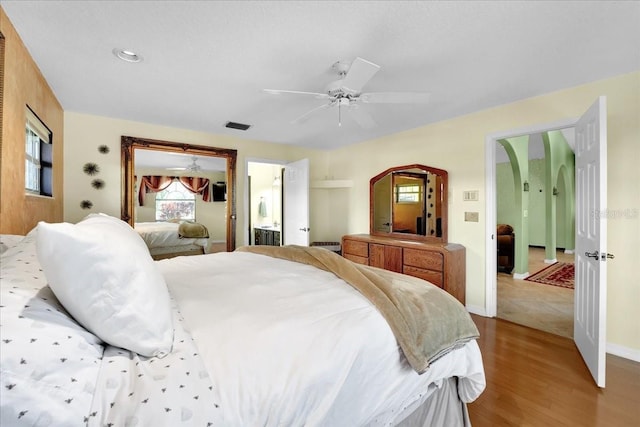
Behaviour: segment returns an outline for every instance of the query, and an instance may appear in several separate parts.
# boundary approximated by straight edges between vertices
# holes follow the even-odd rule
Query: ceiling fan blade
[[[360,109],[357,105],[353,105],[349,107],[349,111],[354,120],[357,122],[359,126],[365,129],[370,129],[378,125],[377,124],[371,115],[367,112],[361,108]]]
[[[179,171],[187,170],[187,168],[185,167],[168,167],[164,169],[166,170]]]
[[[372,93],[364,93],[358,98],[364,103],[387,103],[396,104],[405,103],[409,104],[414,103],[420,104],[429,102],[430,97],[430,93],[418,92],[376,92]]]
[[[311,110],[299,117],[292,121],[292,123],[302,123],[308,119],[309,117],[315,113],[328,108],[335,104],[332,103],[328,103],[319,106]]]
[[[317,97],[315,98],[324,99],[328,99],[329,95],[327,94],[314,92],[298,91],[288,90],[268,89],[264,89],[265,92],[270,94],[279,95],[283,94],[306,95],[311,95]]]
[[[342,87],[346,92],[355,93],[360,93],[365,84],[379,71],[380,66],[359,57],[357,57],[351,65],[346,75],[342,81]]]

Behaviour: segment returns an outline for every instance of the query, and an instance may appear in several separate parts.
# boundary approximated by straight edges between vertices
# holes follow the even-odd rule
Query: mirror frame
[[[226,159],[226,174],[227,194],[226,217],[226,250],[230,252],[235,250],[236,244],[236,200],[237,196],[236,187],[237,150],[158,140],[126,136],[121,136],[121,143],[121,219],[133,226],[134,217],[135,183],[135,149],[141,149],[217,157],[222,157]]]
[[[377,236],[393,237],[402,240],[412,240],[443,243],[448,243],[448,174],[446,170],[436,168],[419,164],[412,164],[400,166],[392,167],[370,179],[370,235]],[[442,188],[441,210],[442,216],[441,222],[442,230],[442,236],[438,237],[423,235],[405,233],[387,232],[378,231],[374,229],[374,184],[389,174],[400,171],[406,171],[412,169],[417,169],[440,176]]]

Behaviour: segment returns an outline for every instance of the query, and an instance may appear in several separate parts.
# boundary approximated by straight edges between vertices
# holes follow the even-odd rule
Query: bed
[[[210,239],[206,227],[200,224],[181,221],[174,222],[172,221],[163,222],[159,221],[157,222],[141,222],[135,223],[134,227],[146,243],[153,258],[160,259],[183,255],[198,255],[211,252],[217,252],[221,246],[226,246],[226,242],[221,240],[216,240]],[[191,224],[197,226],[194,232],[189,235],[182,234],[180,228]]]
[[[289,247],[281,248],[244,247],[236,251],[152,261],[140,236],[119,219],[95,215],[75,224],[42,224],[1,254],[1,374],[0,425],[31,425],[278,426],[387,426],[470,425],[465,405],[483,393],[485,379],[475,326],[463,306],[438,288],[416,278],[356,265],[325,249]],[[416,287],[422,287],[436,316],[429,318],[438,346],[417,354],[388,313],[389,304]],[[358,271],[376,282],[379,274],[391,280],[393,289],[368,300],[366,290],[353,283]],[[96,238],[110,236],[107,242]]]

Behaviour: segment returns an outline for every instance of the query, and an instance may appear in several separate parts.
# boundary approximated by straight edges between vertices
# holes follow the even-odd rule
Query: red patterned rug
[[[562,287],[574,289],[574,264],[572,263],[557,262],[529,276],[525,280],[538,283]]]

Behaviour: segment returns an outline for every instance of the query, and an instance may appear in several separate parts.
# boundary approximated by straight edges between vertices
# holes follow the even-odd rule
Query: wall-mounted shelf
[[[353,180],[316,180],[310,182],[310,188],[322,188],[326,189],[337,188],[348,188],[353,187]]]

